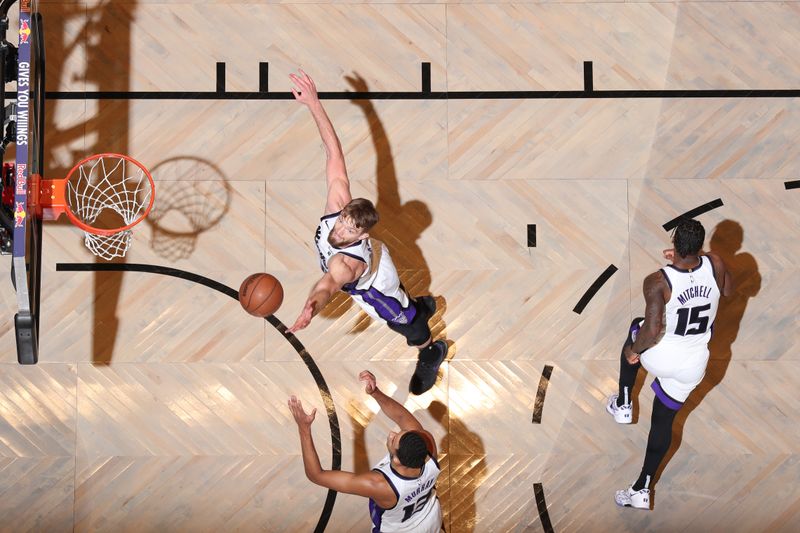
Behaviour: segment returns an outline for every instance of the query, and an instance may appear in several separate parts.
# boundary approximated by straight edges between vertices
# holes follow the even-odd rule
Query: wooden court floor
[[[45,226],[40,364],[32,368],[16,365],[13,321],[15,295],[9,282],[0,285],[6,312],[0,326],[0,531],[315,531],[368,531],[367,501],[341,494],[326,508],[326,491],[307,482],[286,398],[293,393],[319,411],[313,434],[324,468],[340,453],[342,469],[362,471],[381,458],[390,422],[361,391],[356,374],[370,368],[383,388],[415,413],[437,439],[444,469],[437,486],[448,532],[534,531],[789,532],[800,530],[800,328],[799,251],[800,191],[786,184],[799,178],[800,100],[795,96],[662,97],[648,91],[800,89],[800,2],[366,2],[56,1],[42,1],[47,59],[46,170],[57,178],[85,155],[107,151],[129,153],[153,169],[158,191],[154,215],[138,229],[125,265],[149,265],[151,272],[97,272],[63,269],[64,264],[95,265],[77,230],[62,222]],[[287,297],[275,318],[291,325],[319,271],[311,239],[325,199],[324,153],[308,110],[287,98],[235,97],[235,93],[288,93],[288,73],[303,67],[327,93],[417,93],[423,88],[423,63],[430,64],[430,97],[333,99],[323,101],[344,146],[354,196],[372,198],[383,216],[375,235],[387,243],[410,293],[436,295],[435,333],[453,342],[437,387],[417,398],[406,393],[416,354],[397,336],[339,296],[297,338],[319,370],[333,401],[327,410],[319,384],[296,349],[272,324],[246,315],[233,299],[200,283],[164,274],[171,267],[235,288],[250,272],[269,271],[281,280]],[[616,389],[619,351],[628,322],[643,311],[642,278],[663,264],[660,253],[670,242],[663,223],[717,199],[722,204],[697,216],[707,229],[706,247],[722,255],[733,273],[738,290],[719,310],[707,376],[677,419],[668,463],[655,487],[653,512],[616,508],[612,494],[635,480],[644,457],[652,398],[649,377],[642,383],[634,426],[617,426],[604,411],[605,398]],[[594,91],[635,91],[619,97],[535,97],[545,91],[582,91],[586,61],[592,61]],[[613,272],[579,314],[573,309],[599,276]],[[485,91],[523,91],[511,99],[474,96]],[[76,93],[121,92],[114,100]],[[0,276],[7,280],[11,261],[3,258]]]

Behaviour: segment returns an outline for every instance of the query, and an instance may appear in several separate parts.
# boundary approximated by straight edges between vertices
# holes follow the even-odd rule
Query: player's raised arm
[[[351,199],[350,186],[341,145],[333,126],[318,97],[316,87],[313,81],[304,71],[300,70],[299,75],[290,73],[290,78],[295,86],[291,90],[295,98],[309,108],[317,126],[325,148],[326,156],[326,172],[327,194],[325,214],[339,212]]]
[[[335,292],[341,289],[345,284],[357,280],[364,271],[364,264],[350,258],[338,255],[333,257],[329,264],[329,269],[312,288],[300,314],[293,325],[286,331],[294,333],[308,326],[312,318],[320,312],[330,300]]]
[[[421,434],[426,441],[430,453],[433,457],[437,457],[437,450],[434,438],[428,431],[424,430],[422,425],[411,412],[398,402],[385,394],[378,388],[375,376],[370,372],[365,370],[359,373],[359,380],[364,384],[365,392],[374,398],[381,409],[392,421],[396,423],[401,430],[407,430],[416,432]]]
[[[376,378],[371,372],[364,370],[359,375],[359,380],[364,383],[365,388],[365,392],[375,399],[384,413],[403,430],[423,430],[422,426],[419,422],[405,407],[395,400],[385,394],[377,387]]]
[[[372,471],[367,473],[359,474],[337,470],[327,470],[322,468],[313,440],[311,432],[311,426],[317,413],[315,408],[309,414],[304,411],[301,401],[292,395],[288,401],[290,411],[298,427],[305,473],[308,479],[318,485],[341,492],[372,498],[377,501],[392,504],[394,500],[392,490],[379,473]]]

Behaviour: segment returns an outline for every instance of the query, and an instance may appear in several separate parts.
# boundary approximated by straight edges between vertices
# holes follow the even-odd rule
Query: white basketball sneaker
[[[606,410],[613,416],[615,421],[620,424],[632,424],[632,402],[618,406],[617,405],[618,394],[613,394],[608,399]]]
[[[623,490],[618,490],[615,495],[615,501],[618,506],[625,507],[633,507],[633,508],[650,510],[650,491],[648,488],[644,488],[638,491],[633,491],[632,486]]]

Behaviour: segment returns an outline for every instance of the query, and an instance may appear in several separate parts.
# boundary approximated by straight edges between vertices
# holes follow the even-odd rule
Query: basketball
[[[242,283],[239,290],[239,301],[244,310],[253,316],[264,317],[274,314],[279,308],[283,300],[283,289],[280,283],[275,277],[270,274],[264,273],[258,273],[248,276]]]

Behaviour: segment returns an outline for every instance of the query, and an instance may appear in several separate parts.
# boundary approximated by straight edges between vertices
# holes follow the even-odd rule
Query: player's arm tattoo
[[[632,351],[639,354],[643,351],[655,345],[663,327],[663,318],[666,300],[665,295],[666,282],[662,273],[658,271],[646,277],[643,284],[643,291],[645,298],[646,307],[645,312],[645,321],[632,347]]]

